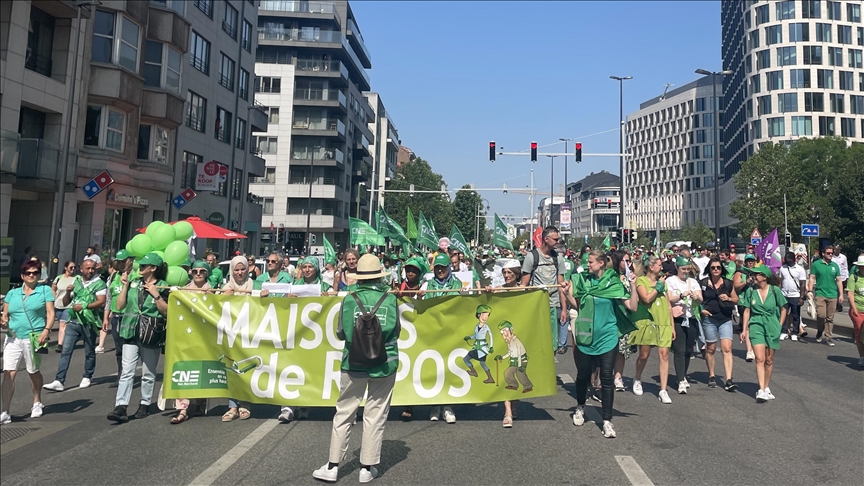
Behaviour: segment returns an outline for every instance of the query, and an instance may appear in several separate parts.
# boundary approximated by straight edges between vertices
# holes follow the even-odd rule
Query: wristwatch
[[[153,301],[157,301],[162,299],[162,296],[158,294],[156,295],[158,296],[152,297]]]

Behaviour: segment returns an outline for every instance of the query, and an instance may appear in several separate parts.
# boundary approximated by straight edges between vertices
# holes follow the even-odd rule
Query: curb
[[[834,335],[852,339],[854,338],[854,328],[844,322],[840,323],[837,322],[838,314],[835,319],[833,330]],[[816,320],[810,320],[802,317],[802,321],[807,325],[808,330],[812,330],[813,334],[817,328]],[[848,320],[848,316],[844,315],[842,316]]]

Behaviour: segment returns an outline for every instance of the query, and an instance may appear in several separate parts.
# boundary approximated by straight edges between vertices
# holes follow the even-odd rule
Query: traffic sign
[[[752,243],[753,238],[754,239],[759,239],[761,243],[762,236],[759,231],[758,228],[754,228],[754,229],[750,236],[751,240],[751,244],[758,244],[756,243]]]
[[[751,237],[750,244],[756,246],[754,245],[759,245],[762,241],[762,237],[754,238]]]
[[[172,200],[172,204],[178,209],[180,209],[184,206],[190,201],[198,195],[191,188],[187,188]]]
[[[819,224],[801,224],[801,235],[807,237],[820,237],[819,228]]]

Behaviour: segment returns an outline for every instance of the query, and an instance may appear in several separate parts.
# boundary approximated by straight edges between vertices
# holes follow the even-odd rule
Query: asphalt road
[[[392,409],[384,438],[380,484],[805,484],[860,485],[864,474],[864,373],[856,367],[857,351],[848,339],[842,337],[833,348],[811,342],[785,343],[777,354],[772,390],[777,400],[757,405],[755,365],[744,362],[744,346],[735,342],[734,378],[741,388],[733,393],[707,388],[705,363],[695,359],[690,366],[694,382],[688,395],[679,395],[670,389],[673,403],[665,406],[657,400],[657,358],[653,354],[643,377],[645,394],[639,398],[630,392],[635,357],[624,368],[628,391],[615,394],[617,439],[604,439],[599,430],[599,404],[589,402],[586,425],[574,428],[569,415],[576,405],[573,382],[576,372],[571,355],[558,356],[559,395],[520,403],[513,429],[502,429],[503,406],[496,404],[456,407],[457,424],[427,421],[429,407],[416,407],[414,422],[401,422],[398,409]],[[114,406],[114,360],[109,337],[107,354],[99,355],[92,388],[76,389],[83,366],[83,350],[79,347],[73,358],[65,393],[44,392],[45,416],[29,419],[30,383],[23,373],[17,381],[12,411],[14,423],[0,427],[0,480],[4,486],[41,484],[84,485],[236,485],[315,484],[310,472],[326,462],[333,409],[312,409],[308,418],[286,425],[275,422],[278,407],[254,406],[252,420],[221,423],[224,402],[207,416],[170,426],[172,412],[158,412],[145,419],[114,426],[105,418]],[[346,462],[339,468],[340,483],[356,483],[359,465],[359,431],[355,431]],[[51,381],[60,355],[53,352],[42,362],[47,381]],[[135,389],[133,403],[140,397]]]

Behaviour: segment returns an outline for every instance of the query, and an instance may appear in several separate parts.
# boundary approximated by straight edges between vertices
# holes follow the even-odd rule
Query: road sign
[[[190,201],[198,195],[191,188],[187,188],[172,200],[172,204],[178,209],[180,209],[184,206]]]
[[[88,199],[91,199],[115,181],[107,171],[103,171],[81,187]]]
[[[819,224],[801,224],[801,232],[802,236],[809,237],[819,237],[820,235],[819,228]]]
[[[759,239],[761,242],[762,236],[759,231],[758,228],[754,228],[754,229],[750,236],[752,242],[753,239]],[[751,244],[755,244],[757,243],[753,243]]]
[[[762,242],[762,238],[761,237],[755,238],[751,237],[750,244],[756,246],[754,245],[758,245]]]

